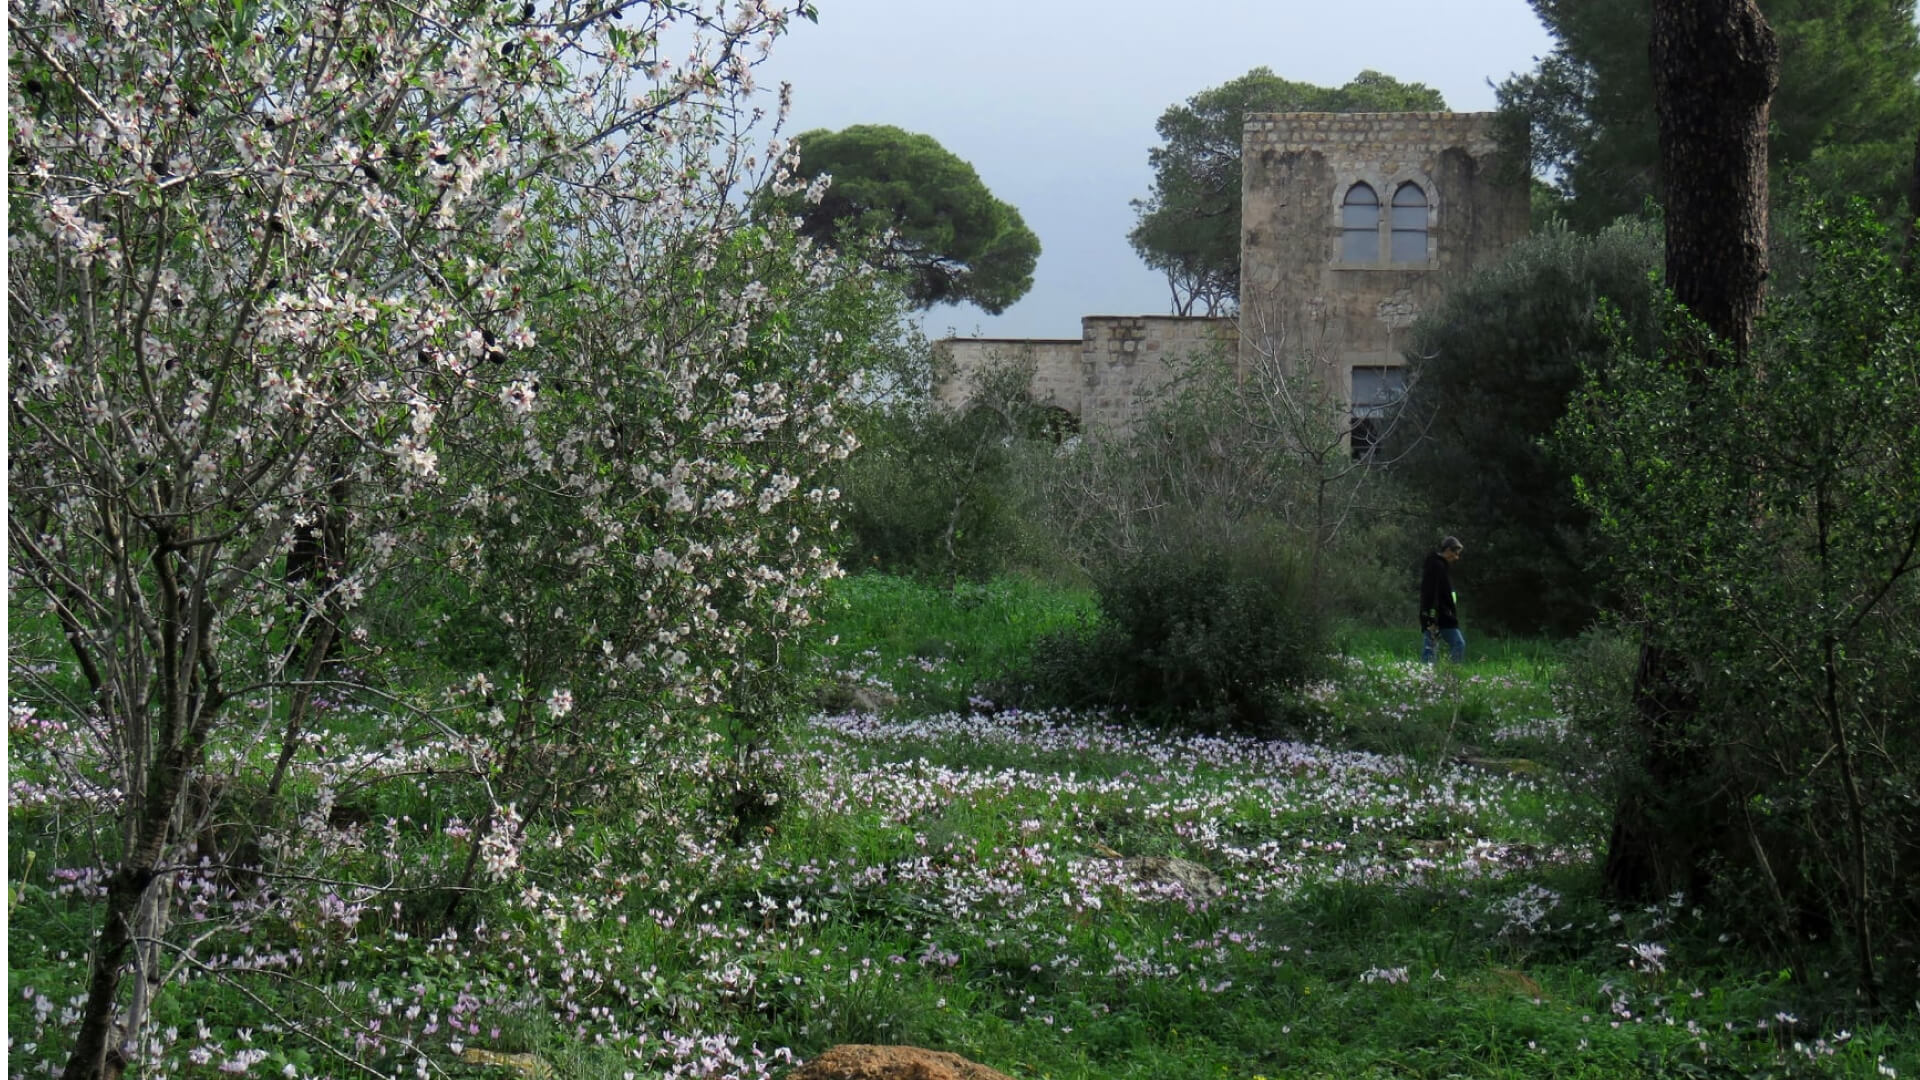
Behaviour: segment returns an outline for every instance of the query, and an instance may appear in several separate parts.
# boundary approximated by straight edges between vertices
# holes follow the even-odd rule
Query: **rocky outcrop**
[[[532,1054],[522,1053],[501,1053],[478,1048],[466,1048],[459,1059],[466,1064],[512,1069],[528,1080],[554,1080],[556,1073],[550,1064]]]
[[[1166,886],[1175,887],[1190,897],[1201,899],[1213,899],[1224,895],[1227,890],[1225,882],[1209,868],[1185,859],[1169,857],[1142,856],[1123,859],[1121,865],[1126,875],[1134,881],[1147,886]]]

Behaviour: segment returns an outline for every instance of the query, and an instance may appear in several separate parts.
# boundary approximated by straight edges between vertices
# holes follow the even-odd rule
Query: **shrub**
[[[1289,721],[1292,694],[1323,669],[1329,639],[1322,619],[1316,616],[1302,560],[1264,531],[1251,531],[1219,541],[1200,540],[1185,550],[1150,547],[1109,561],[1095,571],[1099,620],[1040,640],[1030,667],[1021,676],[1027,700],[1051,704],[1106,706],[1209,728],[1264,731]]]
[[[934,359],[924,341],[915,340],[903,354],[895,382],[910,389],[902,397],[875,403],[860,425],[861,448],[840,469],[837,481],[845,492],[844,521],[850,539],[849,564],[864,569],[935,576],[950,582],[961,578],[982,579],[1035,560],[1034,519],[1027,509],[1027,465],[1033,458],[1048,459],[1055,446],[1047,431],[1045,411],[1030,399],[1031,366],[1015,355],[976,375],[968,408],[956,410],[932,398],[930,389]]]
[[[1651,672],[1640,709],[1609,725],[1611,741],[1644,767],[1625,776],[1635,794],[1615,834],[1658,837],[1652,872],[1662,890],[1711,882],[1801,969],[1809,937],[1851,939],[1862,997],[1871,1003],[1880,983],[1904,996],[1920,974],[1920,904],[1911,885],[1920,851],[1920,740],[1911,721],[1920,683],[1920,434],[1920,293],[1887,250],[1885,230],[1858,204],[1844,217],[1804,214],[1811,269],[1799,287],[1776,298],[1749,361],[1722,352],[1707,362],[1619,350],[1582,390],[1563,429],[1579,458],[1586,501],[1606,531],[1632,612],[1671,663]],[[1670,310],[1666,340],[1699,340],[1707,332]]]
[[[1649,276],[1658,263],[1659,233],[1641,223],[1621,222],[1590,238],[1552,227],[1517,244],[1499,265],[1473,278],[1414,326],[1413,373],[1406,407],[1417,422],[1400,427],[1407,453],[1395,471],[1427,500],[1430,517],[1465,538],[1473,554],[1471,568],[1475,622],[1525,634],[1575,634],[1590,622],[1605,599],[1589,569],[1594,549],[1589,512],[1576,501],[1568,464],[1554,456],[1547,438],[1580,382],[1581,366],[1606,357],[1610,339],[1599,307],[1605,299],[1639,330],[1652,308]]]
[[[1567,645],[1551,681],[1554,703],[1589,734],[1602,735],[1620,730],[1633,716],[1632,689],[1639,648],[1635,639],[1614,629],[1594,628]]]

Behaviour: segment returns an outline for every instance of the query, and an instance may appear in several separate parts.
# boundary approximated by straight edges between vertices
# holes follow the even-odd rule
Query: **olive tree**
[[[1590,374],[1562,425],[1583,499],[1605,538],[1630,615],[1659,629],[1659,642],[1690,687],[1689,710],[1662,714],[1658,757],[1646,753],[1647,722],[1639,716],[1608,732],[1631,762],[1622,792],[1668,851],[1688,852],[1691,861],[1658,882],[1668,889],[1716,886],[1759,903],[1740,905],[1804,975],[1810,927],[1850,942],[1862,1000],[1912,991],[1914,931],[1920,916],[1908,884],[1920,851],[1920,821],[1914,811],[1920,759],[1910,718],[1920,673],[1920,360],[1915,280],[1901,272],[1867,204],[1859,200],[1836,220],[1810,211],[1802,228],[1813,267],[1795,289],[1774,298],[1743,363],[1734,363],[1732,343],[1715,341],[1717,364],[1698,365],[1703,329],[1669,300],[1661,350],[1622,349]]]

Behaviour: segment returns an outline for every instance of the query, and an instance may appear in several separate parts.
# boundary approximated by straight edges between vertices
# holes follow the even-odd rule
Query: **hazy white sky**
[[[1043,245],[1032,292],[998,318],[970,306],[936,308],[926,319],[927,332],[1012,337],[1078,337],[1081,314],[1165,314],[1170,306],[1164,279],[1143,265],[1124,239],[1136,216],[1129,202],[1149,193],[1148,150],[1157,143],[1153,124],[1166,107],[1264,64],[1284,78],[1337,86],[1367,68],[1437,88],[1455,111],[1492,109],[1492,82],[1529,67],[1551,44],[1525,0],[1153,0],[818,0],[819,25],[800,22],[758,74],[763,85],[789,80],[796,88],[791,132],[879,122],[930,135],[975,167],[994,194],[1017,207]]]

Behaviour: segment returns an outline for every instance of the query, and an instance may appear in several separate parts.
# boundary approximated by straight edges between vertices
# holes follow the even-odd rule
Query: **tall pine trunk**
[[[1778,80],[1779,46],[1755,0],[1655,0],[1650,49],[1664,191],[1667,281],[1678,300],[1744,359],[1761,306],[1767,272],[1768,172],[1767,141],[1769,102]]]
[[[1768,166],[1767,155],[1768,104],[1778,79],[1780,49],[1755,0],[1655,0],[1650,47],[1664,192],[1667,284],[1677,299],[1732,351],[1718,354],[1704,341],[1669,341],[1668,350],[1703,372],[1724,355],[1742,363],[1751,344],[1767,277]],[[1603,875],[1614,894],[1638,899],[1680,889],[1696,893],[1703,882],[1702,842],[1714,827],[1712,808],[1681,808],[1670,801],[1697,769],[1686,739],[1699,702],[1690,659],[1665,645],[1658,627],[1651,627],[1636,675],[1634,695],[1642,737],[1645,786],[1624,797],[1617,809]],[[1669,827],[1683,814],[1702,828],[1681,831]]]

